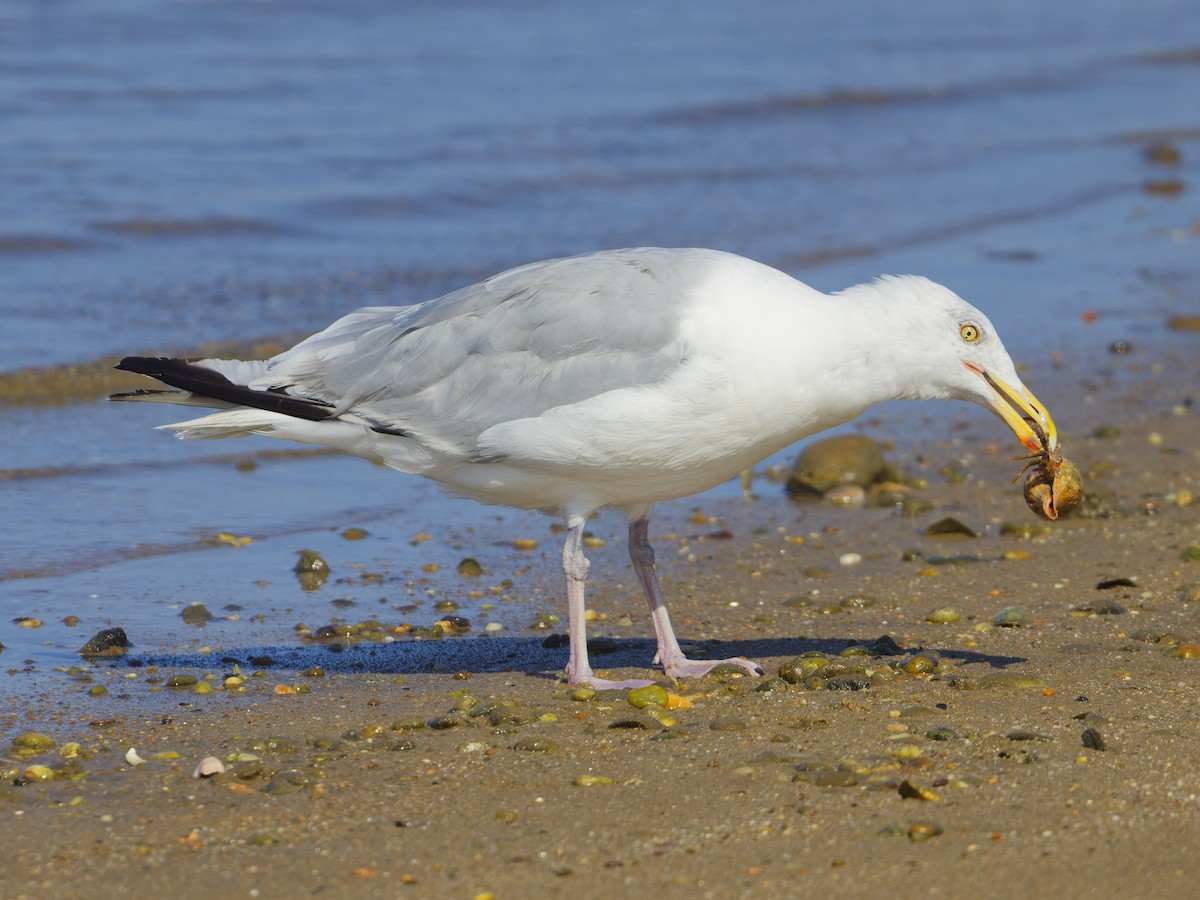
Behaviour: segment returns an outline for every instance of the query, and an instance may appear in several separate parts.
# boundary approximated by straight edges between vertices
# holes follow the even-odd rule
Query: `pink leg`
[[[742,668],[752,675],[762,675],[762,669],[756,663],[740,657],[713,661],[694,661],[687,658],[679,647],[660,588],[654,567],[655,553],[648,539],[649,512],[631,520],[629,526],[629,550],[634,569],[643,587],[656,633],[657,643],[657,653],[655,661],[661,663],[668,677],[700,677],[717,666],[724,664],[732,664]]]
[[[587,649],[585,610],[585,585],[589,564],[582,550],[582,541],[585,518],[581,516],[570,516],[567,520],[567,536],[563,552],[563,564],[568,596],[569,658],[566,673],[569,684],[589,684],[598,690],[643,687],[653,683],[649,680],[638,680],[612,681],[596,677],[590,667]]]

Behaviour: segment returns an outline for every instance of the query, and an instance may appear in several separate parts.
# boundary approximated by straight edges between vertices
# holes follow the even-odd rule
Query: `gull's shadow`
[[[467,671],[474,673],[512,672],[540,678],[557,678],[566,665],[568,654],[565,636],[556,636],[547,647],[547,637],[449,637],[438,640],[404,640],[387,643],[330,644],[245,648],[217,654],[139,653],[97,662],[119,667],[160,667],[226,671],[236,665],[243,669],[279,669],[301,671],[314,667],[340,673],[409,674]],[[718,659],[739,656],[758,661],[780,657],[787,659],[813,651],[836,657],[845,647],[865,642],[844,638],[763,638],[750,640],[695,642],[700,651],[691,653],[696,659]],[[592,652],[591,661],[594,669],[651,669],[656,645],[651,639],[634,638],[617,640],[611,652]],[[966,664],[981,664],[998,670],[1025,661],[1023,657],[1003,656],[939,647],[909,646],[901,648],[904,655],[932,649],[944,657]]]

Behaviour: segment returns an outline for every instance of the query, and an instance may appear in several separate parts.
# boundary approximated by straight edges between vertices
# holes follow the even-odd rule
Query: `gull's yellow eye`
[[[964,323],[960,325],[960,335],[963,340],[967,342],[974,343],[980,341],[981,333],[979,327],[971,323]]]

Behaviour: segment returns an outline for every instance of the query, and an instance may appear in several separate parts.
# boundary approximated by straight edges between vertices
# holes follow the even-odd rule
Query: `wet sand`
[[[666,505],[652,529],[678,630],[710,656],[750,655],[773,677],[784,662],[811,650],[835,657],[850,644],[890,636],[905,653],[934,649],[943,661],[931,676],[882,672],[887,656],[850,657],[877,676],[861,690],[754,690],[764,679],[710,679],[671,686],[692,706],[667,712],[670,727],[618,697],[579,701],[557,677],[567,651],[542,647],[545,632],[365,646],[279,648],[277,663],[248,676],[242,691],[221,688],[235,660],[184,661],[146,652],[96,669],[105,697],[68,678],[30,690],[0,724],[5,735],[45,732],[57,746],[19,763],[8,750],[0,806],[5,848],[0,867],[4,897],[162,896],[186,884],[183,896],[509,897],[645,895],[691,897],[781,896],[814,890],[841,895],[1194,897],[1200,870],[1193,851],[1200,809],[1200,709],[1195,698],[1200,662],[1179,649],[1200,638],[1200,563],[1185,560],[1185,547],[1200,544],[1196,521],[1200,432],[1190,398],[1198,376],[1195,335],[1178,334],[1157,349],[1066,362],[1031,379],[1066,431],[1066,451],[1118,515],[1042,523],[1024,508],[1003,427],[984,417],[935,442],[919,441],[922,426],[902,429],[889,460],[930,485],[918,495],[935,507],[917,516],[796,503],[763,478],[758,497]],[[610,575],[594,584],[595,634],[616,634],[618,651],[595,662],[628,673],[646,665],[654,650],[638,597]],[[31,762],[64,770],[61,747],[79,742],[81,778],[13,784]],[[162,680],[180,672],[217,679],[208,696],[167,689]],[[209,780],[192,777],[203,756],[254,755]],[[922,532],[943,516],[954,516],[980,536],[936,539]],[[1026,625],[995,628],[992,617],[1008,605],[1021,607]],[[939,606],[961,611],[957,624],[931,624],[925,616]],[[1078,609],[1110,600],[1127,612],[1099,616]],[[1001,534],[1005,522],[1036,527],[1031,538]],[[134,767],[124,757],[131,747],[148,762]],[[605,626],[631,613],[633,628]]]

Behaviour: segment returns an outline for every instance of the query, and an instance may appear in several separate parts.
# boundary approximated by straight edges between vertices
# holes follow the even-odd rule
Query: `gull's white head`
[[[995,412],[1012,430],[1022,444],[1032,452],[1053,451],[1057,446],[1056,426],[1046,409],[1021,382],[1009,355],[988,317],[945,287],[920,276],[887,276],[850,291],[873,290],[880,296],[884,343],[890,347],[891,364],[903,372],[904,396],[915,399],[960,399],[975,402]]]

